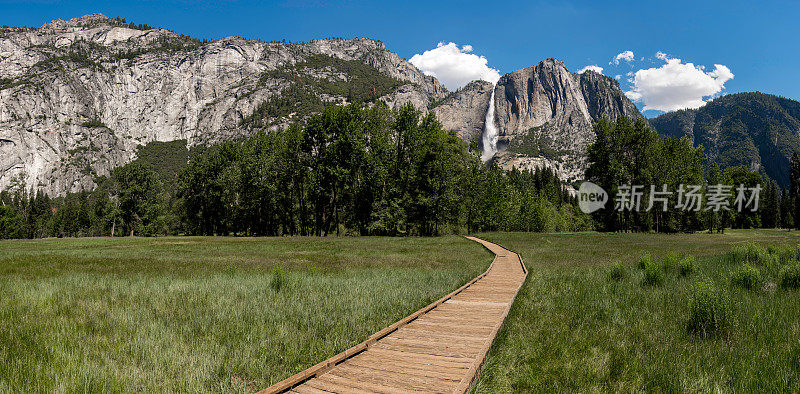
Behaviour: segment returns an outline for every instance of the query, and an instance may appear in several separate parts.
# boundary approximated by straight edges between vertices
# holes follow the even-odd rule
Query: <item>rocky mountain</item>
[[[561,60],[547,59],[534,66],[503,75],[495,87],[495,122],[499,131],[498,152],[494,159],[499,165],[507,169],[515,168],[524,169],[546,166],[553,168],[563,180],[570,182],[582,179],[586,164],[585,151],[594,138],[592,125],[601,118],[615,120],[620,116],[643,118],[633,103],[626,97],[615,79],[590,71],[580,74],[571,73]],[[435,104],[432,110],[446,127],[457,131],[459,136],[466,141],[480,143],[485,124],[485,117],[493,87],[491,83],[483,81],[475,81]]]
[[[699,109],[678,111],[662,115],[651,120],[651,124],[660,134],[676,137],[688,137],[696,146],[702,145],[710,162],[716,162],[723,167],[744,165],[755,171],[759,171],[775,180],[784,187],[789,186],[789,161],[793,152],[800,150],[800,102],[785,98],[756,92],[732,94],[716,98]]]
[[[16,183],[39,189],[53,195],[93,188],[97,177],[109,174],[111,169],[135,159],[139,148],[153,142],[185,141],[188,146],[212,144],[265,129],[270,130],[317,112],[329,103],[342,104],[349,102],[384,103],[391,108],[409,102],[424,112],[433,111],[446,129],[455,130],[464,141],[480,145],[488,106],[495,105],[500,150],[493,160],[505,168],[553,167],[566,182],[583,178],[586,148],[593,138],[592,124],[602,118],[614,120],[619,116],[641,117],[635,106],[624,96],[616,80],[593,72],[574,74],[555,58],[502,76],[497,85],[477,80],[450,94],[434,77],[426,76],[405,59],[387,50],[382,42],[369,39],[324,39],[303,43],[265,42],[232,37],[205,42],[169,31],[93,14],[65,21],[58,19],[39,28],[0,28],[0,190]]]
[[[525,68],[502,76],[497,84],[495,93],[496,123],[500,131],[498,146],[500,151],[495,160],[504,167],[528,168],[545,165],[554,168],[563,180],[570,181],[582,179],[586,163],[586,149],[595,137],[591,125],[602,118],[616,120],[619,116],[642,117],[635,105],[626,98],[617,81],[612,78],[590,71],[579,74],[569,72],[562,61],[554,59],[547,59],[532,67]]]
[[[455,130],[460,138],[466,142],[481,141],[485,122],[485,118],[494,84],[484,81],[473,81],[460,90],[452,93],[438,102],[433,104],[432,110],[440,121],[445,129]]]
[[[425,76],[405,59],[387,50],[382,42],[368,39],[329,39],[300,43],[266,42],[230,37],[206,42],[177,34],[172,31],[129,23],[96,14],[68,20],[56,20],[39,28],[0,28],[0,190],[17,181],[53,194],[92,188],[96,176],[109,174],[110,169],[134,159],[138,147],[152,141],[187,140],[189,145],[208,144],[232,138],[256,129],[277,127],[321,107],[325,102],[344,103],[352,100],[381,101],[392,107],[409,101],[424,109],[449,94],[433,77]]]

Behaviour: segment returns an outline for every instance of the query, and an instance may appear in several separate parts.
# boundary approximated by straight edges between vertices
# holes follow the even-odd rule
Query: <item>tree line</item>
[[[720,232],[727,228],[796,227],[795,218],[800,217],[800,159],[796,153],[790,163],[791,188],[784,190],[766,176],[742,167],[708,166],[702,147],[696,147],[686,138],[660,137],[642,120],[599,121],[595,126],[596,141],[589,147],[586,178],[611,193],[606,208],[589,215],[578,210],[578,201],[550,168],[506,171],[480,161],[477,145],[468,146],[452,132],[444,130],[433,114],[425,115],[410,105],[391,110],[383,105],[327,106],[322,112],[284,128],[209,147],[192,154],[181,170],[162,171],[152,165],[159,160],[138,160],[113,170],[110,176],[98,178],[96,189],[53,198],[19,183],[0,193],[0,238],[32,238],[62,236],[236,235],[241,236],[324,235],[431,235],[488,231],[597,231]],[[713,184],[762,186],[758,211],[675,209],[678,195],[668,196],[669,210],[613,210],[620,185],[665,185],[673,192],[683,185],[700,185],[704,198]],[[650,192],[646,187],[642,202],[647,201]]]
[[[643,120],[632,120],[621,118],[615,122],[599,121],[594,128],[597,140],[588,148],[588,166],[586,178],[609,192],[611,201],[606,208],[596,212],[593,216],[598,229],[606,231],[635,231],[686,232],[706,230],[720,232],[729,227],[738,228],[793,228],[800,209],[800,160],[795,153],[792,162],[792,188],[783,191],[775,181],[744,166],[733,166],[722,169],[715,163],[707,165],[702,146],[695,147],[688,138],[661,137]],[[613,209],[615,197],[619,195],[621,185],[645,185],[642,201],[648,201],[650,197],[649,185],[655,185],[659,191],[665,186],[673,193],[667,197],[669,209],[665,212],[660,209],[623,210]],[[712,186],[721,184],[733,186],[733,192],[724,204],[730,209],[677,209],[680,185],[700,185],[699,194],[705,200],[712,191]],[[740,212],[735,208],[735,190],[740,184],[748,188],[761,187],[758,210],[753,212],[747,208]]]
[[[579,210],[576,202],[552,170],[508,171],[480,162],[477,146],[469,147],[452,132],[444,130],[433,114],[424,115],[410,105],[391,110],[382,105],[367,106],[353,105],[328,107],[318,114],[283,129],[257,133],[245,139],[220,144],[193,155],[175,180],[161,175],[154,167],[135,161],[114,170],[109,177],[99,179],[97,189],[54,198],[20,184],[0,193],[0,238],[29,238],[55,236],[164,235],[172,234],[266,236],[289,235],[430,235],[484,231],[576,231],[593,229],[593,219]]]

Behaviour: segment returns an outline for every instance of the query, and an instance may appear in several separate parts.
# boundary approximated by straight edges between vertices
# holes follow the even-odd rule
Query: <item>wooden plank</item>
[[[434,329],[448,330],[455,333],[463,333],[473,335],[487,336],[491,334],[492,328],[483,328],[471,326],[466,326],[458,324],[429,321],[420,321],[415,323],[413,327],[422,327]]]
[[[308,382],[324,382],[342,388],[335,392],[355,392],[360,390],[364,390],[376,393],[391,394],[401,394],[419,392],[419,391],[404,389],[367,382],[355,380],[331,374],[324,374]]]
[[[401,367],[410,370],[419,370],[426,371],[430,370],[445,373],[449,373],[454,374],[460,377],[469,369],[470,364],[452,365],[444,365],[419,362],[419,360],[407,358],[402,359],[374,356],[368,356],[366,357],[358,357],[354,358],[349,361],[355,365],[361,365],[365,363],[379,367],[384,365]]]
[[[317,378],[315,378],[295,388],[295,390],[304,387],[312,387],[328,393],[337,393],[346,392],[356,394],[371,394],[375,392],[367,389],[363,387],[359,387],[344,385],[340,383]]]
[[[292,390],[292,392],[300,394],[328,394],[332,393],[332,391],[328,391],[316,388],[312,386],[308,385],[304,385],[296,387]]]
[[[432,378],[446,381],[450,381],[454,384],[459,384],[463,374],[468,368],[463,369],[451,370],[436,368],[414,368],[412,363],[395,363],[386,361],[374,362],[369,360],[357,359],[354,358],[346,363],[350,366],[358,367],[362,369],[369,370],[381,371],[401,376],[404,375],[414,376],[421,379]]]
[[[390,373],[377,373],[373,370],[367,370],[363,368],[351,367],[344,364],[333,370],[328,373],[332,375],[354,379],[360,382],[363,381],[386,386],[425,392],[452,392],[458,386],[458,382],[444,381],[432,378],[420,378],[407,375],[394,374]]]
[[[468,351],[473,350],[480,347],[484,341],[477,343],[467,343],[452,341],[442,341],[430,340],[423,338],[409,338],[387,337],[381,343],[395,344],[405,346],[411,346],[428,347],[436,349],[444,349],[457,351],[461,350]]]
[[[433,348],[433,347],[422,346],[400,345],[384,343],[381,342],[375,345],[378,348],[423,354],[459,358],[468,358],[472,359],[477,356],[478,351],[463,351]]]
[[[397,338],[420,339],[443,340],[454,342],[461,342],[473,344],[473,343],[478,344],[486,340],[485,336],[472,336],[460,335],[449,332],[444,332],[440,330],[434,331],[417,330],[409,328],[405,328],[394,333],[386,338]]]
[[[410,358],[420,364],[443,366],[447,366],[468,369],[472,364],[472,358],[467,358],[453,357],[429,355],[423,354],[406,352],[389,349],[371,348],[369,354],[365,354],[365,356],[375,355],[379,357],[402,359],[406,359]]]
[[[482,335],[474,330],[456,331],[458,330],[447,330],[439,328],[439,326],[434,326],[427,324],[412,324],[403,328],[402,332],[411,332],[418,333],[421,335],[432,335],[430,334],[448,335],[469,340],[472,339],[484,339],[487,335]],[[453,328],[459,328],[458,326]]]

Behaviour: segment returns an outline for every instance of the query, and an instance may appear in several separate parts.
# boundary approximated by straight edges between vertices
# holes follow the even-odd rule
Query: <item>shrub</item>
[[[645,262],[644,273],[644,278],[643,283],[646,285],[659,285],[663,282],[664,278],[664,274],[663,265],[659,262],[655,261],[651,260]]]
[[[627,276],[627,271],[625,266],[621,262],[617,261],[611,265],[610,278],[615,281],[619,281],[623,279]]]
[[[283,288],[285,288],[288,283],[288,275],[282,267],[275,267],[272,271],[272,276],[270,282],[270,286],[275,292],[279,292]]]
[[[94,118],[94,119],[81,123],[81,127],[94,128],[109,128],[98,118]]]
[[[778,258],[778,254],[771,254],[768,250],[757,245],[751,242],[733,246],[729,255],[733,263],[751,264],[751,265],[771,268],[777,264]]]
[[[758,268],[754,267],[749,264],[745,264],[735,271],[733,273],[730,280],[732,285],[742,287],[748,289],[754,289],[759,285],[760,281],[760,272]]]
[[[681,259],[681,255],[674,253],[667,253],[662,259],[664,271],[667,272],[677,272],[678,270],[679,263]]]
[[[638,268],[641,269],[645,269],[645,268],[648,263],[654,261],[649,253],[644,253],[640,258],[638,264]]]
[[[783,288],[791,288],[793,289],[800,288],[800,263],[796,262],[791,263],[791,264],[784,266],[781,270],[779,275],[780,279],[780,283]]]
[[[663,259],[663,263],[665,271],[672,272],[679,270],[679,264],[681,260],[681,255],[674,253],[667,253]]]
[[[696,260],[694,256],[685,256],[678,264],[678,270],[680,275],[685,277],[690,275],[696,272]]]
[[[799,259],[800,259],[800,245],[797,247],[786,247],[779,250],[777,254],[778,255],[778,259],[781,264],[788,264]]]
[[[719,290],[716,287],[712,281],[707,279],[695,284],[689,299],[689,317],[687,325],[688,332],[698,336],[707,337],[726,333],[730,326],[731,314],[728,298]]]

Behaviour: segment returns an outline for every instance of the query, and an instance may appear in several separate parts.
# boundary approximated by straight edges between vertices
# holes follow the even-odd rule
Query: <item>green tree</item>
[[[794,203],[791,212],[794,219],[795,225],[796,228],[800,228],[800,220],[796,220],[800,217],[800,158],[798,155],[797,151],[794,151],[790,160],[790,189],[789,196],[792,202]]]
[[[131,163],[114,170],[112,175],[116,185],[115,191],[119,202],[120,218],[132,237],[136,233],[137,227],[144,221],[145,225],[152,221],[155,207],[159,202],[160,184],[155,173],[150,167],[137,163]]]

